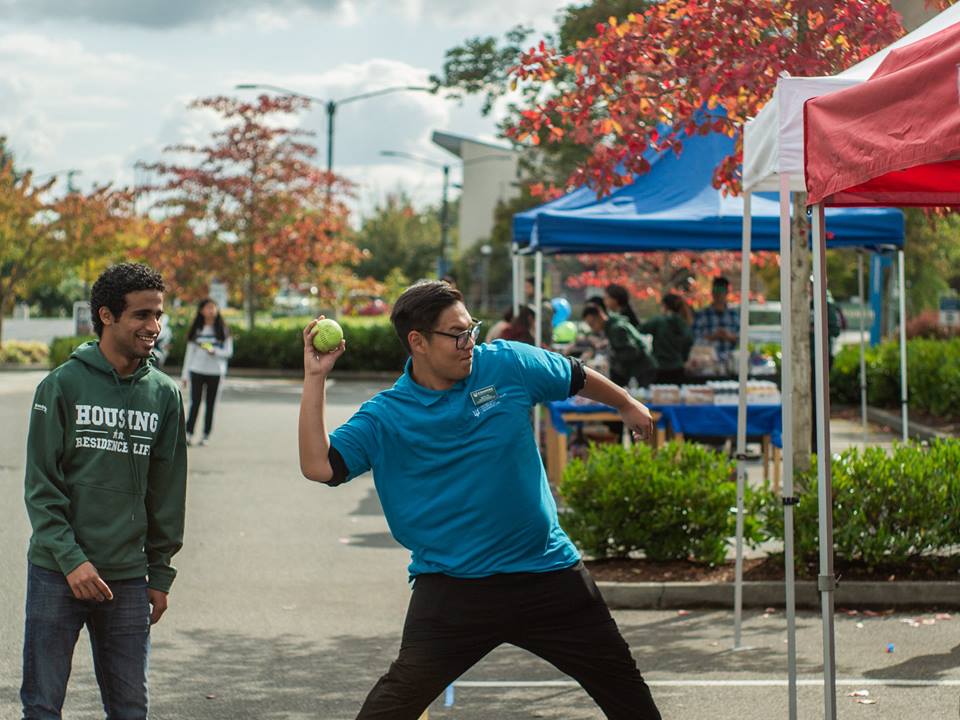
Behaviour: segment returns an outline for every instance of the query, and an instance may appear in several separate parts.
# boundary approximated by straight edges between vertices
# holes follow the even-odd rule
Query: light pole
[[[446,250],[448,235],[448,197],[450,165],[431,159],[400,151],[381,150],[380,154],[384,156],[403,158],[442,169],[443,178],[442,189],[442,197],[440,215],[440,242],[437,266],[437,277],[441,278],[447,273]]]
[[[409,153],[400,151],[383,150],[379,153],[384,156],[401,158],[414,161],[434,167],[441,168],[443,173],[442,200],[440,215],[441,236],[437,270],[438,278],[442,278],[447,272],[446,251],[449,227],[448,214],[448,197],[450,164],[441,162]],[[509,161],[514,159],[508,156],[497,154],[491,154],[467,159],[460,162],[463,167],[476,163],[497,160],[505,160]]]
[[[327,117],[327,172],[333,174],[334,131],[336,110],[341,105],[378,96],[399,92],[412,91],[416,92],[420,91],[433,92],[432,87],[407,85],[389,87],[335,100],[331,99],[324,99],[271,84],[245,83],[234,86],[238,90],[265,90],[293,96],[322,104],[325,108]]]

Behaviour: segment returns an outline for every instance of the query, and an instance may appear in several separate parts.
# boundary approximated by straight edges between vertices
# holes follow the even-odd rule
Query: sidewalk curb
[[[874,423],[888,426],[897,434],[902,436],[902,418],[900,413],[867,406],[867,419]],[[952,439],[954,435],[916,422],[908,417],[908,437],[921,440]]]
[[[622,583],[601,581],[596,583],[611,609],[634,609],[733,608],[735,583],[681,582]],[[933,582],[840,582],[834,594],[835,605],[839,607],[910,608],[925,607],[960,608],[960,582],[937,581]],[[743,607],[785,607],[785,587],[783,581],[744,581],[743,586]],[[796,608],[820,610],[820,597],[814,581],[797,581],[795,587]]]

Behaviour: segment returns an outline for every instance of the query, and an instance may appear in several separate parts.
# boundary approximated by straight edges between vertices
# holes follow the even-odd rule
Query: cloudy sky
[[[157,160],[164,146],[183,141],[201,141],[214,126],[212,118],[184,107],[194,97],[236,93],[237,83],[271,83],[323,98],[339,98],[392,85],[424,84],[429,74],[440,72],[444,51],[470,36],[502,33],[517,23],[533,24],[540,32],[551,29],[554,13],[569,2],[553,0],[0,0],[0,135],[7,135],[20,164],[42,174],[74,167],[82,172],[75,180],[84,190],[95,182],[133,183],[135,162]],[[493,140],[496,121],[479,116],[479,101],[454,102],[427,94],[405,93],[345,105],[337,112],[335,169],[359,184],[359,208],[368,209],[378,198],[402,185],[422,204],[437,201],[440,170],[380,156],[380,150],[398,150],[442,160],[450,157],[430,142],[431,131],[441,129]],[[317,131],[317,146],[324,149],[325,115],[319,106],[300,118],[302,127]]]

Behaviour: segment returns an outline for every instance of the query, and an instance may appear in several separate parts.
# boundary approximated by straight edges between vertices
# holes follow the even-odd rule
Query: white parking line
[[[732,679],[682,679],[646,680],[649,686],[672,687],[786,687],[789,682],[785,679],[740,680]],[[926,680],[908,679],[838,678],[835,683],[839,686],[890,686],[913,687],[960,687],[960,679],[936,679]],[[558,680],[554,681],[456,681],[455,686],[461,688],[556,688],[577,687],[578,683],[571,680]],[[823,686],[823,678],[803,678],[797,680],[798,686]]]

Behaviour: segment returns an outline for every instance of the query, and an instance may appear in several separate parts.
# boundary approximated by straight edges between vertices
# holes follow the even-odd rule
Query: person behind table
[[[227,373],[228,360],[233,355],[233,340],[216,303],[211,298],[205,298],[198,303],[197,313],[188,332],[186,348],[181,375],[181,381],[184,388],[190,385],[190,410],[187,422],[187,443],[193,445],[194,432],[202,398],[205,393],[205,406],[203,435],[198,445],[206,445],[211,434],[215,407],[222,381]]]
[[[500,335],[500,339],[520,342],[531,345],[535,344],[534,330],[536,326],[536,317],[534,308],[529,305],[521,305],[518,312],[513,318],[510,324]]]
[[[693,336],[690,326],[685,318],[685,310],[689,313],[689,308],[680,296],[674,293],[667,293],[662,300],[663,314],[641,323],[639,333],[652,335],[653,341],[653,355],[657,365],[657,383],[681,384],[684,382],[684,365],[693,343]]]
[[[650,385],[656,378],[657,365],[655,360],[646,351],[638,330],[622,315],[607,312],[593,304],[587,304],[581,316],[595,334],[606,336],[609,346],[610,379],[615,383],[622,386],[627,385],[633,378],[641,386]]]
[[[177,384],[155,366],[151,355],[159,335],[165,285],[160,275],[144,265],[124,263],[108,267],[93,284],[90,297],[91,316],[98,339],[81,345],[38,385],[31,408],[26,455],[25,502],[32,530],[29,546],[21,699],[24,718],[61,718],[76,642],[84,624],[88,628],[95,672],[106,717],[142,720],[148,715],[148,662],[151,626],[163,617],[176,571],[170,561],[183,544],[187,464],[182,401]]]
[[[646,435],[653,430],[649,411],[613,383],[573,359],[529,345],[501,341],[478,345],[479,323],[471,318],[458,291],[436,281],[422,281],[408,288],[395,303],[390,320],[409,355],[404,372],[393,387],[376,395],[328,437],[324,395],[327,378],[347,344],[329,353],[317,353],[312,344],[317,320],[304,329],[305,376],[299,423],[300,468],[307,479],[336,486],[370,471],[393,537],[412,552],[409,572],[413,587],[398,656],[370,692],[357,717],[416,720],[443,689],[499,645],[508,642],[535,653],[578,681],[611,719],[654,720],[661,717],[630,651],[571,541],[562,530],[530,423],[532,406],[578,394],[617,408],[630,429]]]
[[[605,308],[608,313],[616,313],[627,318],[633,327],[639,327],[640,322],[635,312],[632,307],[629,293],[625,287],[617,284],[610,284],[605,288],[604,295],[604,302]]]
[[[712,303],[695,314],[692,330],[695,345],[712,345],[720,358],[726,357],[737,348],[739,333],[739,312],[728,307],[729,281],[723,277],[716,277],[712,284]]]

